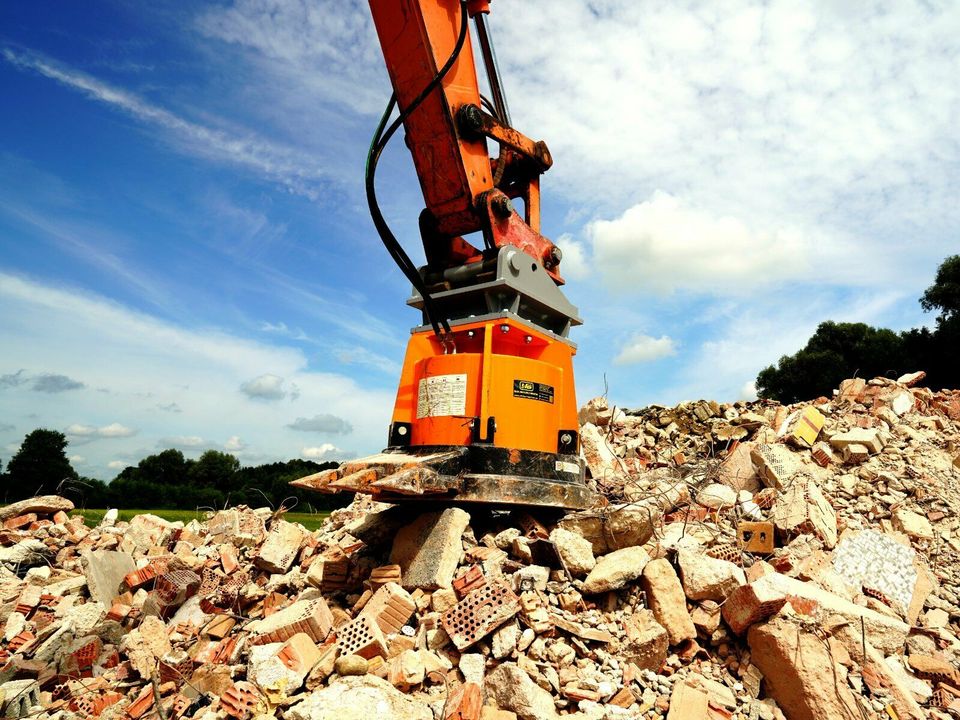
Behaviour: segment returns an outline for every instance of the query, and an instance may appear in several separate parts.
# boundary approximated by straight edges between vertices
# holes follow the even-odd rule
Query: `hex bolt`
[[[502,333],[508,333],[510,329],[510,326],[506,324],[500,324],[500,329]]]
[[[532,342],[533,339],[532,336],[528,335],[524,337],[524,342],[528,344]]]

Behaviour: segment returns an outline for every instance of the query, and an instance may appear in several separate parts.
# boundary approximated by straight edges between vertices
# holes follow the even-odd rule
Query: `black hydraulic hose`
[[[377,127],[368,152],[365,171],[365,184],[369,210],[375,226],[385,247],[398,266],[424,300],[424,312],[438,338],[442,338],[444,333],[449,333],[450,329],[448,321],[439,311],[416,267],[390,229],[380,209],[376,196],[375,179],[376,169],[381,155],[388,142],[406,119],[442,81],[458,58],[466,39],[468,26],[466,0],[460,0],[461,22],[458,38],[450,56],[434,77],[415,99],[399,115],[384,133],[387,121],[396,103],[396,93],[393,94]]]

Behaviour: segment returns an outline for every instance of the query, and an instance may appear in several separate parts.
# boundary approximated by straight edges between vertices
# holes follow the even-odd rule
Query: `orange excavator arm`
[[[545,143],[532,140],[511,127],[486,22],[489,4],[478,0],[369,0],[394,92],[374,135],[367,160],[366,191],[372,219],[388,251],[415,288],[408,304],[422,310],[423,324],[411,331],[384,451],[295,482],[298,486],[324,492],[364,492],[388,503],[406,500],[577,508],[589,507],[595,497],[584,481],[572,362],[576,347],[567,334],[581,319],[560,288],[560,250],[539,233],[539,178],[553,163]],[[419,219],[427,266],[415,267],[384,219],[376,198],[375,169],[384,147],[402,126],[426,202]],[[468,22],[472,15],[493,100],[481,97]],[[488,140],[499,146],[495,159],[488,155]],[[524,201],[523,218],[512,206],[516,199]],[[465,238],[478,233],[483,240],[475,245]]]
[[[490,2],[461,2],[457,0],[370,0],[370,7],[397,102],[402,114],[407,145],[412,154],[426,205],[420,224],[428,263],[433,271],[480,259],[481,251],[468,244],[461,236],[480,231],[487,249],[515,245],[541,263],[558,284],[562,283],[558,271],[560,253],[553,243],[539,233],[539,175],[553,163],[545,143],[531,140],[510,126],[486,22]],[[491,103],[481,97],[471,35],[466,29],[468,15],[474,19],[494,99]],[[500,149],[497,159],[488,156],[487,139],[495,140]],[[523,199],[524,218],[515,213],[511,199]],[[419,97],[442,73],[441,81],[425,98]],[[442,72],[449,60],[450,68]]]

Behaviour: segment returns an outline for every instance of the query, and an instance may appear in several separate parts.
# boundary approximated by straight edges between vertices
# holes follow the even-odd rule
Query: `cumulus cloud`
[[[754,401],[758,399],[756,381],[754,380],[749,380],[742,385],[738,399],[748,401]]]
[[[241,392],[253,399],[268,401],[280,400],[286,397],[288,393],[284,386],[284,378],[273,374],[264,374],[244,382],[240,387]]]
[[[626,365],[653,361],[676,354],[676,342],[671,338],[665,335],[658,338],[641,334],[636,334],[623,346],[613,361],[615,365]]]
[[[88,440],[99,439],[109,439],[126,438],[131,437],[137,434],[137,430],[123,425],[119,423],[115,422],[108,425],[99,427],[91,425],[79,424],[71,424],[65,430],[65,434],[72,439],[84,439]]]
[[[163,448],[186,449],[195,449],[203,447],[208,444],[202,437],[193,435],[182,435],[178,436],[169,436],[163,437],[158,441],[157,448]]]
[[[649,291],[667,293],[677,290],[689,290],[697,292],[742,291],[773,282],[799,278],[811,274],[809,238],[792,228],[754,230],[735,217],[716,215],[700,210],[667,193],[656,191],[650,200],[634,205],[614,220],[597,220],[587,225],[586,234],[589,239],[594,265],[615,288],[622,291]]]
[[[301,457],[319,462],[325,462],[339,459],[345,456],[343,451],[334,445],[329,443],[324,443],[318,446],[308,447],[301,448]]]
[[[53,393],[58,393],[83,388],[85,384],[64,375],[54,374],[44,374],[34,378],[30,389],[38,392]]]
[[[107,468],[113,470],[122,470],[128,466],[127,462],[120,460],[112,460],[107,463]]]
[[[345,435],[351,433],[353,429],[351,424],[342,418],[331,414],[319,414],[309,418],[299,417],[293,422],[286,426],[293,430],[305,432],[316,432],[336,435],[341,434]]]
[[[27,375],[25,370],[21,369],[15,373],[0,375],[0,388],[9,388],[18,387],[29,383],[32,391],[54,394],[85,387],[84,383],[61,374],[43,374],[32,376]]]
[[[28,379],[25,375],[26,371],[22,369],[14,373],[0,375],[0,388],[17,387],[28,381]]]
[[[242,440],[239,436],[233,435],[224,444],[224,449],[229,452],[238,452],[247,448],[248,444]]]

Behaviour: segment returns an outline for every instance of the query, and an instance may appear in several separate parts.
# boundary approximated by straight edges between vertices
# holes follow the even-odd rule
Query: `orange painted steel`
[[[573,347],[518,320],[498,319],[460,325],[453,329],[452,339],[457,351],[448,354],[431,331],[415,332],[409,340],[393,415],[393,423],[411,423],[411,446],[464,445],[487,441],[488,418],[495,418],[496,428],[491,444],[495,447],[557,453],[558,432],[577,428],[577,410],[572,365]],[[444,383],[446,387],[438,392],[439,399],[431,396],[431,389]]]
[[[406,140],[412,154],[427,207],[437,219],[439,231],[450,236],[473,232],[480,229],[483,213],[475,204],[474,199],[493,188],[493,176],[485,138],[468,139],[460,137],[457,131],[455,114],[460,105],[481,103],[471,38],[468,32],[462,51],[441,85],[442,91],[433,91],[405,122]],[[370,7],[390,77],[401,109],[406,108],[433,79],[456,45],[460,26],[460,3],[456,0],[370,0]]]

